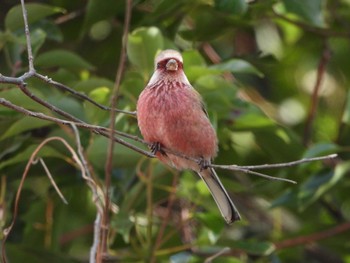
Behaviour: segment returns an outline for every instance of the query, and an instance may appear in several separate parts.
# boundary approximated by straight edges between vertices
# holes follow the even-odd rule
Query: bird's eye
[[[157,63],[157,69],[161,68],[161,63]]]

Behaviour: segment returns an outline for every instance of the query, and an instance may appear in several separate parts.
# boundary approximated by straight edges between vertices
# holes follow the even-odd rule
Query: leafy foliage
[[[350,94],[349,90],[350,60],[349,38],[350,4],[345,0],[311,0],[307,1],[283,0],[250,1],[240,0],[177,0],[134,0],[127,49],[128,62],[125,69],[118,99],[118,108],[133,111],[139,94],[152,74],[155,54],[161,49],[170,48],[182,50],[187,77],[204,98],[212,123],[216,127],[220,143],[220,152],[214,163],[245,165],[282,162],[337,152],[341,155],[336,161],[309,163],[295,167],[266,171],[270,175],[297,180],[296,186],[221,170],[217,171],[242,214],[243,220],[230,226],[225,225],[214,202],[202,182],[190,172],[178,172],[117,143],[113,153],[112,202],[119,208],[111,216],[109,251],[113,260],[123,262],[199,262],[229,246],[230,252],[216,257],[215,262],[350,262],[350,242],[347,233],[332,231],[333,227],[347,225],[350,217],[349,178]],[[36,70],[50,78],[87,95],[101,104],[109,105],[121,48],[125,10],[125,1],[90,1],[46,0],[29,2],[27,6]],[[24,187],[19,207],[19,216],[6,246],[10,262],[86,262],[92,241],[92,229],[96,212],[90,192],[66,149],[51,142],[40,153],[70,205],[64,205],[53,190],[42,167],[33,165]],[[74,135],[67,127],[30,117],[0,106],[0,227],[5,228],[11,220],[16,190],[27,161],[38,144],[47,137],[62,136],[75,148]],[[21,6],[5,0],[0,5],[0,74],[8,76],[18,76],[27,71],[28,62]],[[109,114],[88,102],[31,78],[26,85],[34,94],[87,123],[108,127]],[[103,183],[108,140],[85,130],[80,130],[82,145],[96,180]],[[0,84],[0,96],[21,107],[54,116],[53,112],[30,99],[14,85]],[[117,130],[140,136],[135,118],[118,113],[115,125]],[[319,93],[314,93],[318,68],[323,78]],[[315,239],[312,235],[329,230],[328,235]],[[298,243],[294,237],[304,237],[305,243]],[[143,147],[132,140],[127,142]],[[330,58],[321,60],[329,52]]]

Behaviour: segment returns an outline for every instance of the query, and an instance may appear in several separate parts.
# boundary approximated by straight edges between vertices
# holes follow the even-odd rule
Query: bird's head
[[[179,71],[183,71],[183,59],[181,55],[178,51],[168,49],[161,52],[156,56],[155,61],[155,71],[159,71],[163,73],[167,73],[174,74],[178,72]]]
[[[160,82],[165,83],[182,83],[186,85],[191,86],[183,70],[183,59],[181,55],[178,51],[169,49],[161,52],[156,56],[155,61],[155,70],[148,84],[148,88]]]

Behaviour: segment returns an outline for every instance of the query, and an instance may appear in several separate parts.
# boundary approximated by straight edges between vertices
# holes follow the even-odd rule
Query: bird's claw
[[[203,159],[205,158],[200,158],[198,162],[199,168],[200,166],[200,171],[204,170],[208,168],[210,164],[210,161]]]
[[[150,149],[153,155],[155,155],[159,152],[164,155],[166,154],[162,148],[161,144],[158,142],[153,142],[152,144],[151,142]]]

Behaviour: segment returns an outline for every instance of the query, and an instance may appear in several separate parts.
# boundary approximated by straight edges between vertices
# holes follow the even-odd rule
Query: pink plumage
[[[137,104],[137,112],[138,124],[145,141],[155,145],[160,146],[160,150],[156,151],[156,156],[163,162],[180,170],[186,169],[190,169],[198,173],[200,177],[204,180],[213,196],[225,220],[229,223],[240,219],[239,214],[219,179],[213,169],[201,166],[197,163],[177,156],[169,153],[165,153],[161,151],[161,147],[180,153],[192,158],[201,159],[206,163],[210,163],[212,158],[216,157],[217,149],[217,138],[216,133],[209,120],[205,111],[201,97],[197,91],[190,84],[183,70],[183,60],[181,54],[174,50],[165,50],[158,55],[155,60],[155,71],[149,82],[139,97]]]

